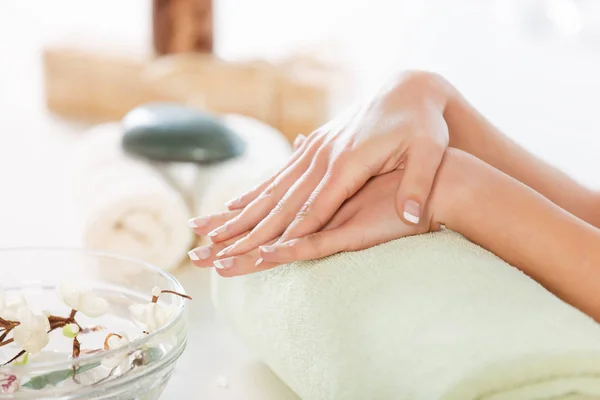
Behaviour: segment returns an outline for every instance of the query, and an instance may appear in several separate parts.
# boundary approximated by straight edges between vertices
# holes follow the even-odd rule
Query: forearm
[[[490,165],[532,188],[553,202],[571,213],[596,226],[600,226],[599,200],[596,194],[578,183],[556,168],[531,154],[501,132],[483,116],[449,83],[439,76],[431,75],[430,79],[436,83],[429,83],[426,90],[433,92],[432,96],[439,97],[439,91],[443,92],[446,99],[444,111],[444,118],[448,126],[450,141],[449,146],[460,149],[475,156]]]
[[[472,241],[491,251],[535,279],[559,297],[600,321],[600,234],[600,230],[573,216],[535,191],[474,157],[457,150],[449,149],[438,173],[433,206],[435,220],[445,224],[447,228],[459,232]]]

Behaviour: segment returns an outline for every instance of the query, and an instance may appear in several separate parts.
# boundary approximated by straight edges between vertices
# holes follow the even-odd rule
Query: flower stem
[[[23,350],[21,351],[11,359],[0,366],[4,366],[7,365],[11,363],[17,359],[27,351]],[[9,340],[12,341],[12,339]]]
[[[179,293],[174,291],[168,290],[162,290],[161,293],[167,293],[179,296],[187,299],[192,300],[192,297],[188,296],[189,295]]]
[[[108,343],[109,339],[114,336],[120,338],[118,339],[122,339],[123,337],[122,335],[114,333],[110,333],[105,337],[104,344],[104,350],[109,350],[110,348],[109,344]]]

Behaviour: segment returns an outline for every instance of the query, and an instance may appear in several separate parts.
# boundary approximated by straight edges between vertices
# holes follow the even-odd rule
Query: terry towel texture
[[[591,318],[561,301],[523,273],[455,233],[446,231],[401,239],[359,252],[343,253],[319,260],[292,264],[261,273],[230,279],[213,276],[213,299],[219,311],[264,361],[303,399],[527,400],[558,399],[600,399],[600,328]]]
[[[118,253],[150,262],[169,271],[177,267],[192,244],[193,235],[186,222],[192,215],[181,189],[184,179],[170,179],[166,165],[162,170],[146,162],[130,157],[122,152],[120,142],[122,131],[119,123],[99,125],[84,133],[76,151],[73,167],[74,177],[73,192],[82,227],[83,246],[87,248]]]

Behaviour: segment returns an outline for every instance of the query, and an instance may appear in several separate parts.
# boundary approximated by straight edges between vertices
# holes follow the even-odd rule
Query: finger
[[[214,243],[229,239],[254,228],[261,221],[273,210],[289,189],[309,168],[312,163],[313,155],[313,149],[311,148],[304,153],[293,165],[281,174],[254,200],[247,206],[243,210],[240,214],[225,224],[207,234]]]
[[[188,252],[188,256],[194,265],[200,267],[213,267],[213,262],[217,259],[217,255],[220,251],[234,243],[238,240],[242,238],[244,234],[231,239],[230,240],[215,244],[210,244],[203,246],[198,247],[193,249]]]
[[[218,274],[224,277],[230,277],[249,274],[266,270],[278,266],[278,263],[274,263],[262,262],[258,248],[246,253],[241,255],[215,260],[214,265]],[[268,243],[273,244],[274,240]]]
[[[221,213],[202,217],[191,218],[188,222],[189,225],[196,234],[201,235],[207,235],[211,231],[227,222],[241,213],[241,210],[232,210]]]
[[[288,190],[284,196],[265,218],[256,225],[248,235],[231,246],[222,251],[219,255],[221,257],[244,253],[249,251],[267,242],[280,236],[293,220],[314,189],[320,182],[327,169],[327,158],[318,154],[311,166],[301,178]]]
[[[293,143],[293,147],[294,151],[298,150],[299,148],[306,139],[306,135],[305,137],[302,133],[298,134]]]
[[[225,203],[226,207],[231,210],[242,209],[252,202],[282,174],[299,160],[310,147],[311,141],[306,138],[298,146],[298,148],[295,147],[295,151],[285,165],[276,172],[272,177],[240,196]],[[318,138],[316,138],[313,142],[317,142]]]
[[[434,181],[436,173],[444,154],[445,148],[446,147],[432,140],[428,140],[417,144],[409,149],[407,156],[406,166],[403,178],[401,179],[396,197],[396,209],[399,216],[406,222],[410,224],[418,224],[421,220],[422,214]]]
[[[262,246],[259,248],[260,252],[260,256],[266,263],[277,264],[287,263],[295,261],[315,259],[324,257],[353,248],[357,236],[356,228],[350,227],[348,228],[340,227],[324,231],[320,231],[300,238],[293,239],[283,243],[279,243],[269,246]]]
[[[287,241],[291,239],[308,235],[315,232],[324,226],[341,206],[343,202],[349,198],[359,190],[371,176],[371,172],[366,168],[348,162],[338,161],[337,166],[335,163],[330,170],[316,188],[296,216],[294,220],[282,235],[280,242]]]

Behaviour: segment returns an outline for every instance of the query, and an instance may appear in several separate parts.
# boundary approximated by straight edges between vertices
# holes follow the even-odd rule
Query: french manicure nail
[[[212,231],[208,234],[209,237],[213,237],[217,235],[226,231],[227,229],[227,225],[224,225]]]
[[[266,253],[270,253],[275,251],[276,249],[276,247],[274,246],[259,246],[259,250]]]
[[[194,249],[189,252],[188,253],[189,257],[193,260],[195,261],[204,260],[209,258],[211,254],[210,247],[208,246],[203,246]]]
[[[234,266],[234,258],[226,258],[228,259],[216,260],[215,259],[214,264],[217,269],[228,269]]]
[[[238,204],[240,202],[240,198],[235,198],[237,199],[233,199],[225,203],[225,206],[228,207],[234,206]]]
[[[255,264],[255,266],[259,266],[263,261],[263,258],[258,258],[258,259]]]
[[[418,224],[420,220],[420,216],[421,212],[420,205],[416,201],[412,200],[407,200],[404,205],[404,209],[403,216],[407,221],[414,224]]]
[[[199,228],[207,225],[209,221],[210,217],[201,217],[199,218],[193,218],[188,221],[189,226],[192,228]]]
[[[235,245],[235,244],[229,246],[217,253],[217,257],[221,257],[229,252]]]

